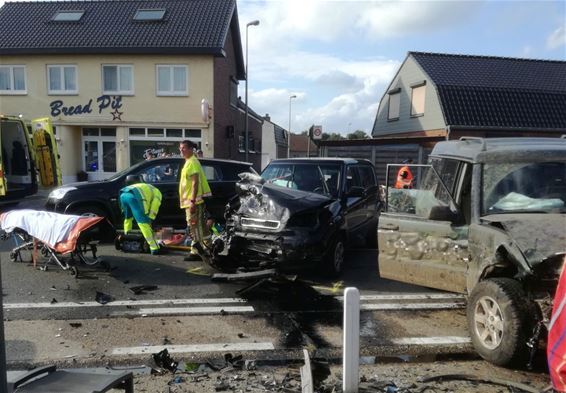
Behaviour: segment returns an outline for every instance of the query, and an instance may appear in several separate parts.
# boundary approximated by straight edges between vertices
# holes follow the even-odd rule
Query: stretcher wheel
[[[9,255],[10,261],[14,262],[18,261],[17,260],[18,253],[13,251],[11,251]]]
[[[77,267],[75,266],[70,266],[69,270],[71,275],[75,277],[76,278],[78,278],[79,272]]]

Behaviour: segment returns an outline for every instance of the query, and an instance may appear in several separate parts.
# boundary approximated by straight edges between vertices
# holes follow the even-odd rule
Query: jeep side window
[[[446,187],[439,186],[436,192],[438,197],[442,199],[449,199],[450,197],[447,193],[447,189],[454,196],[454,188],[457,177],[460,162],[456,160],[447,159],[441,158],[431,158],[430,162],[433,167]]]
[[[442,183],[439,176],[431,165],[411,168],[411,164],[407,166],[415,173],[420,172],[421,181],[417,181],[412,189],[388,187],[388,197],[387,212],[410,214],[431,220],[431,213],[433,210],[446,209],[452,210],[452,200]],[[399,168],[392,167],[393,171]]]

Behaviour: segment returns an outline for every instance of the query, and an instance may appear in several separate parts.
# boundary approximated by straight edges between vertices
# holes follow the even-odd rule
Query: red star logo
[[[113,117],[112,121],[117,120],[122,121],[121,116],[124,112],[121,112],[117,110],[119,109],[115,109],[111,114]]]

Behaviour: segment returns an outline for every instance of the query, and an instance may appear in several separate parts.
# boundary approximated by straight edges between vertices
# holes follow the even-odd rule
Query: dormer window
[[[80,20],[84,14],[86,12],[83,10],[60,10],[53,16],[52,20],[58,22],[76,22]]]
[[[164,9],[138,9],[134,17],[134,20],[139,21],[158,21],[163,20],[166,10]]]

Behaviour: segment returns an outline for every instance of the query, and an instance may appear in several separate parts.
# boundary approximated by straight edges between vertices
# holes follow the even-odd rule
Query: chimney
[[[267,112],[264,117],[265,120],[269,122],[271,121],[269,120],[271,120],[269,115]]]

